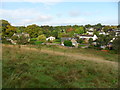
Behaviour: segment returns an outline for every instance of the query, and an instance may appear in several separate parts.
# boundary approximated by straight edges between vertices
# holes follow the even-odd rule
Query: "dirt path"
[[[21,46],[22,51],[23,50],[27,50],[32,51],[30,50],[35,51],[39,51],[43,53],[47,53],[53,55],[57,55],[66,56],[71,58],[75,58],[72,60],[77,59],[78,60],[82,60],[93,61],[99,63],[105,63],[110,65],[116,68],[118,67],[118,62],[110,61],[108,61],[101,57],[94,56],[90,56],[82,54],[78,54],[74,53],[76,54],[71,53],[67,53],[55,51],[49,50],[45,49],[47,50],[43,49],[39,50],[35,48],[31,48],[26,46]],[[9,47],[15,47],[12,45],[4,45],[2,46]]]

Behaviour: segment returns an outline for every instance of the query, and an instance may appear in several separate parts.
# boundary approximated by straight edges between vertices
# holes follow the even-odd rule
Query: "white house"
[[[109,35],[109,33],[101,32],[99,32],[99,35],[103,35],[101,34],[105,35]]]
[[[120,31],[116,30],[118,31],[115,31],[115,36],[120,36]]]
[[[11,40],[13,39],[7,38],[5,39],[11,42],[11,43],[15,45],[16,43],[16,41]]]
[[[93,35],[94,32],[92,31],[87,31],[86,33],[90,35]]]
[[[79,35],[79,39],[84,39],[89,40],[91,37],[93,40],[94,41],[99,38],[95,35]]]
[[[104,34],[102,35],[106,35],[106,33],[104,32],[99,32],[99,35]]]
[[[87,29],[90,31],[94,31],[94,28],[92,27]]]
[[[109,41],[112,42],[116,39],[114,37],[112,40]]]
[[[48,41],[49,39],[51,41],[55,40],[55,37],[51,36],[45,39]]]
[[[75,38],[73,38],[71,39],[72,45],[74,45],[77,49],[78,45],[78,44]]]

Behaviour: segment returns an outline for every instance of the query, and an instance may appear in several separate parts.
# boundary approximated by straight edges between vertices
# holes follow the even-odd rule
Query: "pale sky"
[[[115,2],[78,2],[77,1],[73,2],[66,2],[58,0],[60,1],[58,2],[43,2],[40,0],[22,0],[18,2],[17,0],[12,0],[8,2],[8,0],[5,0],[1,2],[2,6],[1,8],[0,6],[0,19],[4,19],[9,21],[11,24],[16,26],[23,25],[25,26],[33,24],[42,25],[54,25],[52,26],[59,25],[76,25],[95,24],[99,23],[107,25],[117,25],[118,23],[118,2],[115,1]]]

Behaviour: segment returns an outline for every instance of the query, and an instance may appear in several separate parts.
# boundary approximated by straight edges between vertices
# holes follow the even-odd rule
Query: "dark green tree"
[[[65,46],[72,46],[72,42],[68,40],[65,40],[64,43]]]
[[[89,41],[90,46],[93,42],[93,39],[91,37],[89,40]]]
[[[118,51],[116,52],[120,54],[120,36],[116,38],[113,42],[113,49],[116,51]]]
[[[78,39],[77,42],[79,43],[83,43],[85,41],[82,39]]]

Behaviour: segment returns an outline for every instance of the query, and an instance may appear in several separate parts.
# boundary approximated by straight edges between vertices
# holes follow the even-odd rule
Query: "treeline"
[[[110,40],[115,37],[115,32],[112,31],[115,30],[120,29],[120,25],[116,26],[102,25],[99,23],[95,25],[89,25],[91,24],[86,25],[82,26],[84,25],[76,25],[70,26],[72,25],[62,26],[39,26],[35,24],[29,25],[25,27],[26,26],[13,26],[6,20],[0,20],[1,26],[0,24],[1,36],[2,40],[6,39],[4,38],[9,38],[13,37],[13,34],[16,33],[20,33],[25,32],[23,33],[28,33],[30,36],[31,41],[38,40],[44,42],[45,42],[46,38],[50,36],[52,36],[56,38],[56,41],[60,41],[60,38],[63,37],[75,37],[76,34],[86,34],[86,33],[90,28],[94,28],[94,34],[98,36],[97,44],[98,42],[99,46],[106,45],[107,45]],[[119,46],[119,41],[120,39],[119,38],[113,42],[114,43],[113,45],[118,52],[119,48],[118,50]],[[99,32],[101,32],[101,30],[105,32],[109,32],[109,35],[99,35]],[[25,40],[25,38],[21,38],[21,40]],[[81,43],[81,41],[79,38],[78,41],[79,42]],[[91,40],[90,41],[91,43]]]
[[[0,20],[1,24],[2,23],[0,27],[2,31],[2,37],[11,37],[14,33],[18,33],[25,32],[29,34],[31,38],[36,38],[40,35],[43,35],[43,33],[46,37],[53,36],[57,38],[63,37],[66,36],[73,37],[74,34],[81,34],[86,33],[88,28],[93,28],[95,29],[94,33],[98,33],[96,32],[99,31],[103,28],[103,31],[106,32],[113,29],[118,29],[118,28],[120,25],[116,26],[109,26],[101,25],[100,23],[95,25],[90,25],[90,24],[83,26],[84,25],[78,26],[80,25],[76,25],[70,26],[72,25],[62,26],[39,26],[35,24],[31,25],[26,26],[28,27],[22,26],[12,26],[8,21],[4,20]]]

